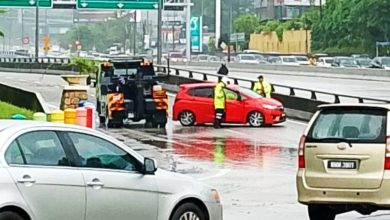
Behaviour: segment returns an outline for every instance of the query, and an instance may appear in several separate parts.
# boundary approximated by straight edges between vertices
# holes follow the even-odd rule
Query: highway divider
[[[386,77],[390,77],[390,70],[376,69],[366,68],[362,69],[356,68],[351,68],[329,67],[324,67],[305,65],[293,66],[295,65],[288,65],[266,64],[249,64],[235,63],[231,62],[233,63],[228,63],[229,68],[236,69],[244,69],[264,72],[268,71],[283,72],[293,72],[308,73],[329,74],[337,76],[343,75],[356,76],[365,76]],[[170,62],[170,65],[176,65],[192,67],[211,67],[216,69],[220,66],[220,62],[174,62]]]

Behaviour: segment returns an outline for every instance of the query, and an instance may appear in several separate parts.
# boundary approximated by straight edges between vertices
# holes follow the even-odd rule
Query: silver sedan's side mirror
[[[146,174],[152,175],[156,173],[157,168],[156,164],[154,160],[150,158],[145,158],[144,160],[143,173]]]

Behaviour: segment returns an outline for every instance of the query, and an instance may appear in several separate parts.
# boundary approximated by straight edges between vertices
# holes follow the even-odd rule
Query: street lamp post
[[[232,33],[232,15],[233,17],[232,12],[232,0],[229,0],[229,29],[228,34],[227,38],[228,36],[227,42],[228,40],[228,58],[227,60],[229,64],[231,60],[231,46],[230,37]]]
[[[24,9],[21,9],[21,33],[22,37],[21,35],[21,40],[22,48],[24,48]]]
[[[307,55],[309,51],[308,46],[308,26],[306,22],[306,18],[305,20],[305,25],[304,23],[305,33],[306,37],[305,38],[306,42],[305,40],[306,46],[306,55]]]
[[[191,29],[190,31],[191,24],[190,26],[191,18],[191,2],[192,1],[188,0],[186,2],[186,54],[187,62],[190,62],[191,58]]]
[[[35,29],[36,27],[35,34],[35,58],[37,59],[39,55],[39,0],[37,0],[36,3],[36,20]]]
[[[162,1],[158,1],[158,14],[157,37],[157,63],[160,64],[161,64],[162,56],[162,22]]]
[[[134,13],[134,17],[133,32],[133,55],[135,56],[137,52],[137,45],[136,41],[137,35],[137,10],[135,10]]]

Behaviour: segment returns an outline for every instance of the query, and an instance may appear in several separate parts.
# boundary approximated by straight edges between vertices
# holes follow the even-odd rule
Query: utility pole
[[[232,0],[229,0],[229,24],[228,41],[228,60],[229,64],[231,60],[231,44],[230,37],[232,33]]]
[[[204,9],[204,0],[201,0],[201,12],[202,26],[200,30],[201,30],[201,37],[200,35],[201,39],[202,44],[203,43],[203,25],[204,19],[203,21]],[[202,51],[201,47],[202,49],[203,45],[202,45],[201,45],[200,51]]]
[[[39,55],[39,0],[37,0],[36,3],[36,20],[35,29],[36,27],[35,34],[35,58],[37,59]]]
[[[21,9],[21,36],[22,34],[21,40],[22,48],[24,48],[24,41],[23,43],[24,35],[24,9]]]
[[[216,43],[217,45],[216,45],[218,48],[218,43],[220,38],[221,38],[221,0],[215,0],[216,4],[215,22],[216,22],[215,26],[216,38]]]
[[[175,27],[173,23],[172,28],[172,51],[175,51]]]
[[[323,15],[322,10],[322,0],[320,0],[320,19],[322,20]]]
[[[133,34],[133,55],[135,56],[137,52],[137,47],[136,49],[137,45],[136,43],[137,33],[137,10],[135,10],[134,15]]]
[[[172,51],[175,51],[175,27],[176,17],[176,13],[174,12],[173,20],[172,29]]]
[[[284,19],[283,18],[283,10],[282,1],[280,1],[280,20]]]
[[[162,20],[162,1],[158,1],[158,17],[157,38],[157,64],[161,64],[162,54]]]
[[[187,61],[188,63],[191,59],[191,32],[190,30],[191,26],[190,21],[191,23],[191,0],[187,0],[186,3],[186,12],[187,16],[186,23],[186,55]]]

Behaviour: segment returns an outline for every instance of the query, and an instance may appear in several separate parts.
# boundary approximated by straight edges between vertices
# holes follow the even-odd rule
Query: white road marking
[[[223,176],[227,174],[232,170],[230,169],[223,169],[221,170],[217,173],[217,174],[206,177],[200,178],[198,180],[202,181],[211,179],[216,178]]]
[[[244,136],[247,135],[245,133],[236,131],[231,129],[224,129],[227,131],[231,133],[232,133]]]
[[[300,125],[306,126],[309,124],[307,122],[303,122],[289,119],[287,121],[291,123],[294,123]]]

